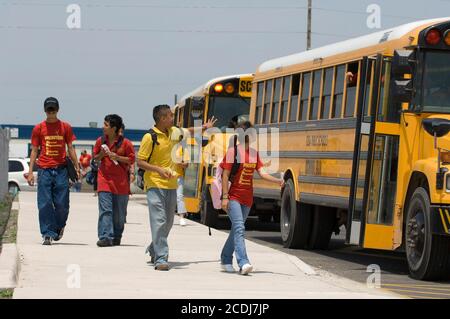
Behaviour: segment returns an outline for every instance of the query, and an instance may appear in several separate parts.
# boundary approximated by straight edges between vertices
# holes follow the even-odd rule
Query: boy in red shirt
[[[106,116],[104,120],[104,137],[97,139],[94,149],[94,160],[101,161],[98,172],[98,191],[99,209],[98,232],[98,239],[97,246],[104,247],[120,245],[125,222],[126,212],[130,192],[129,173],[130,166],[135,162],[135,152],[131,141],[118,134],[123,122],[121,117],[115,114],[111,114]]]
[[[75,150],[72,143],[76,138],[69,124],[58,119],[57,114],[59,110],[59,103],[56,98],[50,97],[44,101],[44,109],[47,115],[47,119],[33,128],[31,141],[32,147],[30,158],[28,181],[30,185],[34,184],[33,169],[40,149],[40,155],[37,161],[38,168],[38,183],[37,198],[39,213],[40,230],[43,237],[43,245],[51,245],[53,240],[57,241],[62,238],[69,211],[69,186],[66,157],[66,145],[67,145],[70,157],[77,171],[78,179],[80,178],[80,171]]]

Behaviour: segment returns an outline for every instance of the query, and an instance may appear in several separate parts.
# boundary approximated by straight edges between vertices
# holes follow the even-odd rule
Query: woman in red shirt
[[[253,201],[253,175],[256,170],[262,178],[268,181],[279,184],[281,188],[284,186],[284,180],[275,178],[263,171],[263,164],[257,151],[250,147],[250,135],[253,139],[256,135],[251,123],[247,121],[239,125],[237,129],[239,140],[242,140],[242,136],[245,136],[245,142],[237,145],[237,162],[240,166],[230,181],[230,175],[233,167],[235,148],[230,145],[227,153],[221,164],[223,170],[222,181],[222,209],[227,212],[232,224],[229,236],[222,250],[221,257],[221,264],[223,269],[228,272],[233,272],[235,271],[232,265],[233,252],[235,252],[240,274],[246,275],[253,270],[253,266],[251,265],[246,252],[245,241],[245,221],[249,214]],[[229,188],[229,180],[232,185]]]

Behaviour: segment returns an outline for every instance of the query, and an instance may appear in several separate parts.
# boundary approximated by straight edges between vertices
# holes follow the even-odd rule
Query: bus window
[[[311,110],[309,116],[309,120],[316,120],[318,119],[318,115],[320,100],[320,90],[322,74],[322,70],[315,70],[313,74],[313,85],[311,101]]]
[[[292,77],[292,89],[290,105],[289,114],[289,122],[294,122],[297,120],[298,102],[299,96],[300,78],[301,74],[294,74]]]
[[[353,117],[354,115],[355,106],[356,98],[356,93],[359,73],[358,75],[358,69],[359,63],[349,63],[348,66],[346,76],[346,83],[347,87],[346,94],[345,112],[344,117]]]
[[[185,102],[185,106],[183,108],[183,127],[187,128],[188,127],[189,127],[190,109],[190,103],[191,99],[189,97]]]
[[[262,123],[267,124],[269,123],[269,118],[271,101],[272,93],[272,88],[273,80],[268,80],[267,82],[266,80],[265,94],[264,103],[263,114]]]
[[[283,89],[281,105],[280,112],[280,122],[287,122],[287,112],[289,95],[290,87],[290,81],[291,77],[290,76],[286,76],[283,80]]]
[[[367,117],[370,116],[371,104],[372,97],[373,91],[372,87],[374,72],[373,73],[374,64],[372,60],[370,60],[368,66],[368,71],[365,92],[365,101],[364,105],[363,116]]]
[[[427,112],[448,113],[450,109],[450,88],[449,84],[450,82],[449,61],[450,53],[447,51],[426,51],[424,54],[424,67],[417,70],[419,71],[423,71],[423,111]],[[422,84],[417,84],[418,88],[422,87]]]
[[[255,124],[260,124],[261,122],[262,107],[263,97],[264,82],[259,82],[257,85],[257,99],[255,113],[255,120],[254,118]]]
[[[387,60],[383,60],[383,65],[381,77],[380,94],[378,113],[377,120],[380,121],[385,122],[400,123],[400,117],[401,103],[391,101],[389,93],[390,83],[390,76],[391,62]]]
[[[327,68],[325,71],[323,93],[321,107],[321,114],[320,118],[323,119],[328,119],[329,117],[331,98],[332,88],[333,72],[333,68]]]
[[[310,84],[311,78],[311,73],[304,73],[302,79],[303,77],[302,86],[302,93],[300,103],[299,121],[307,120],[308,105],[309,99]]]
[[[219,128],[223,132],[225,132],[227,128],[234,128],[236,124],[244,120],[248,120],[248,116],[250,107],[250,98],[231,97],[225,96],[211,96],[209,99],[208,118],[212,118],[214,116],[217,120],[215,126]]]
[[[273,96],[274,94],[273,103],[271,117],[271,123],[277,123],[278,121],[278,114],[280,99],[280,94],[281,88],[282,78],[278,78],[275,80],[274,91]]]
[[[335,87],[333,101],[333,106],[332,117],[335,118],[340,118],[341,116],[342,106],[343,94],[344,84],[345,66],[341,65],[336,68]]]

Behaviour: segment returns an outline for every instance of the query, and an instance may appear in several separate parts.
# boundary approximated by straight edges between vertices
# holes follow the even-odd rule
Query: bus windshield
[[[423,82],[423,111],[427,112],[450,113],[450,52],[429,51],[425,52]]]
[[[215,126],[225,133],[226,128],[233,127],[233,125],[238,123],[249,119],[250,103],[250,98],[234,97],[218,97],[214,96],[209,99],[208,115],[208,119],[213,116],[218,119],[218,120]]]

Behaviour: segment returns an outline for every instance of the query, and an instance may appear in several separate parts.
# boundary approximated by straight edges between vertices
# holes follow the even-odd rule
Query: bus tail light
[[[425,37],[427,44],[432,45],[436,45],[440,42],[441,38],[441,32],[437,29],[432,29],[428,31]]]
[[[216,84],[214,87],[214,91],[217,93],[222,93],[222,92],[224,88],[222,84],[220,83]]]
[[[446,31],[444,35],[444,41],[447,46],[450,46],[450,29]]]
[[[227,94],[231,94],[234,93],[235,89],[233,85],[234,84],[228,83],[225,86],[225,91]]]

